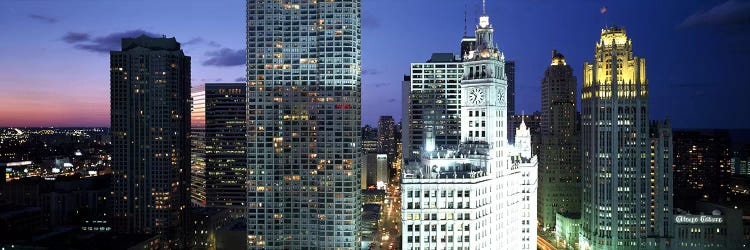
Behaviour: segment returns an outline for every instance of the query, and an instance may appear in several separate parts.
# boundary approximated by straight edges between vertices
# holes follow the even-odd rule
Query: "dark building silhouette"
[[[555,230],[556,213],[580,213],[581,192],[580,179],[579,132],[577,128],[576,114],[576,78],[573,74],[573,68],[567,64],[563,55],[553,50],[551,64],[547,69],[541,85],[542,92],[541,99],[541,119],[539,124],[541,137],[539,160],[539,170],[538,217],[543,230]]]
[[[230,209],[232,215],[240,215],[244,212],[246,201],[246,176],[247,172],[246,159],[246,124],[245,120],[246,110],[246,85],[242,83],[209,83],[193,88],[192,94],[193,102],[193,124],[202,130],[202,136],[193,138],[194,149],[202,151],[203,158],[193,158],[193,186],[201,186],[195,183],[205,183],[201,189],[191,191],[202,191],[205,198],[205,206],[209,207]],[[194,148],[201,144],[203,148]],[[198,197],[201,195],[196,193],[193,197]],[[202,168],[198,163],[202,163]]]
[[[674,146],[674,171],[675,199],[681,207],[689,208],[696,199],[705,199],[711,201],[725,201],[729,190],[728,183],[731,172],[730,135],[727,130],[675,130],[673,134]]]
[[[110,56],[112,159],[113,180],[112,193],[114,229],[121,233],[160,234],[165,245],[170,248],[183,248],[188,234],[189,214],[190,160],[190,118],[191,58],[184,54],[175,38],[153,38],[143,35],[137,38],[123,38],[121,51],[111,51]]]

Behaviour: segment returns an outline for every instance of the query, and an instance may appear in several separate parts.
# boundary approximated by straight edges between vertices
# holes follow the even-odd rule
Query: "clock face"
[[[482,104],[484,101],[484,92],[482,89],[478,88],[473,88],[469,94],[469,102],[472,104]]]
[[[506,101],[505,97],[505,93],[501,92],[500,92],[498,96],[498,100],[499,104],[507,104]]]

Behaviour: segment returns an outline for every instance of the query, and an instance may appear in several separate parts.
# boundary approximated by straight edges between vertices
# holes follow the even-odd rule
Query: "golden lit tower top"
[[[610,98],[614,97],[625,98],[647,97],[647,85],[645,67],[645,59],[637,57],[633,55],[632,42],[627,36],[625,29],[617,26],[613,26],[608,28],[602,29],[600,41],[596,45],[594,62],[588,63],[584,63],[583,88],[582,99],[586,99],[594,97],[601,98]],[[591,86],[599,86],[594,88]]]

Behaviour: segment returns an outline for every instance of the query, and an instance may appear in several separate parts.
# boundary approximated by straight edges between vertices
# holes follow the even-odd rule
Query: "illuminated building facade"
[[[463,94],[460,98],[460,145],[437,143],[436,136],[441,129],[435,129],[438,124],[424,123],[424,140],[419,160],[404,163],[401,188],[402,244],[400,249],[536,249],[536,187],[537,159],[531,152],[531,134],[524,122],[517,131],[516,146],[509,145],[507,137],[507,81],[504,71],[504,57],[493,42],[493,30],[488,16],[482,15],[476,30],[476,47],[464,56],[463,77],[459,86]]]
[[[395,157],[397,153],[397,149],[396,145],[397,141],[396,138],[397,128],[394,120],[392,116],[381,116],[378,122],[378,126],[377,130],[378,136],[378,153],[384,154],[388,154],[390,158]]]
[[[248,249],[356,249],[360,247],[359,233],[361,212],[360,182],[361,170],[361,0],[313,1],[265,1],[247,0],[247,166],[247,233]]]
[[[206,184],[205,167],[205,117],[205,85],[191,88],[191,97],[192,101],[191,110],[191,126],[190,130],[191,136],[191,186],[190,195],[193,206],[202,207],[206,206],[206,195],[205,188]]]
[[[652,195],[671,195],[671,187],[665,187],[664,178],[671,178],[663,168],[666,164],[658,162],[651,165],[652,156],[648,112],[648,85],[645,72],[645,59],[634,56],[632,49],[632,41],[628,38],[624,29],[617,27],[602,29],[600,41],[596,45],[595,57],[593,63],[584,63],[582,98],[582,183],[583,187],[582,198],[581,236],[580,243],[581,249],[663,249],[669,246],[668,238],[669,224],[661,215],[671,213],[672,207],[652,206],[653,202],[667,204],[663,201],[652,201]],[[662,158],[652,158],[657,161],[665,160]]]
[[[123,233],[159,233],[169,249],[183,247],[187,241],[184,237],[189,234],[190,172],[190,75],[191,59],[184,54],[175,38],[153,38],[143,35],[137,38],[122,38],[122,51],[110,51],[112,161],[113,179],[112,190],[113,208],[112,217],[114,230]]]
[[[422,63],[411,63],[411,76],[403,82],[402,98],[403,102],[405,123],[402,128],[402,142],[405,159],[418,158],[425,141],[425,127],[430,126],[435,130],[435,142],[440,145],[458,145],[460,141],[461,96],[460,83],[464,73],[463,63],[458,57],[450,53],[434,53],[429,61]]]
[[[542,102],[540,128],[541,132],[539,184],[539,194],[538,198],[539,209],[538,213],[540,226],[545,231],[555,229],[556,213],[580,213],[580,197],[581,193],[580,172],[579,138],[576,117],[576,78],[573,74],[573,68],[567,64],[563,55],[553,50],[551,65],[546,69],[542,84],[541,104]]]
[[[246,141],[245,137],[246,131],[245,119],[246,111],[246,83],[208,83],[203,86],[205,93],[205,189],[206,205],[210,207],[230,209],[232,215],[238,215],[240,211],[244,211],[246,200],[245,178],[247,169],[245,147]]]

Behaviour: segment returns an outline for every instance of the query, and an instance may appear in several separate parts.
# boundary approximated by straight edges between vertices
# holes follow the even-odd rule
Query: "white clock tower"
[[[403,236],[402,249],[479,249],[483,250],[508,249],[536,249],[536,182],[537,163],[536,156],[530,155],[530,147],[524,143],[519,148],[508,144],[507,131],[507,82],[504,70],[504,56],[493,42],[493,29],[488,16],[483,13],[476,28],[476,42],[473,48],[463,55],[464,76],[461,80],[461,141],[459,145],[441,145],[435,143],[435,127],[425,126],[425,143],[419,159],[407,162],[402,166],[401,193],[402,197],[401,208]],[[522,126],[520,135],[530,134]],[[530,137],[521,137],[517,141],[530,141]]]
[[[506,95],[507,91],[507,81],[504,71],[504,56],[493,42],[493,29],[488,16],[484,15],[480,17],[480,21],[476,28],[476,35],[477,39],[475,48],[463,57],[467,60],[464,64],[464,77],[461,83],[462,102],[461,117],[461,138],[464,143],[484,143],[489,144],[490,148],[503,148],[507,143],[507,119],[506,115],[507,105]]]

